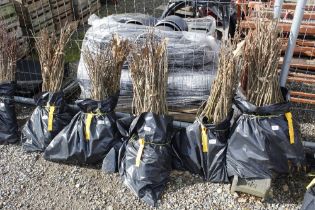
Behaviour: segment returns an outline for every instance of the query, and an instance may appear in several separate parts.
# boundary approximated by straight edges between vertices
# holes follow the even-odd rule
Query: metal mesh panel
[[[0,15],[2,19],[6,19],[10,16],[10,21],[16,23],[15,30],[11,33],[15,33],[21,46],[19,49],[19,59],[17,63],[17,81],[18,87],[17,96],[22,97],[30,98],[41,91],[41,85],[42,81],[40,67],[34,46],[34,39],[43,28],[47,28],[52,33],[59,34],[62,27],[68,22],[75,20],[79,21],[79,27],[72,37],[65,52],[66,58],[64,81],[63,88],[70,103],[81,97],[89,97],[79,93],[81,92],[77,82],[77,75],[81,46],[86,33],[88,30],[92,33],[88,20],[91,15],[95,14],[100,18],[106,17],[117,14],[128,15],[128,13],[139,13],[154,17],[158,20],[170,15],[176,15],[182,17],[187,22],[191,33],[182,37],[189,36],[192,40],[193,34],[208,33],[216,25],[216,30],[212,32],[212,36],[221,38],[227,29],[228,31],[230,11],[230,3],[215,1],[184,1],[184,4],[174,9],[170,8],[167,15],[165,12],[172,4],[180,1],[138,0],[120,0],[118,1],[102,0],[1,0],[0,8]],[[216,71],[215,61],[217,56],[217,49],[211,49],[209,54],[205,48],[200,48],[200,43],[189,41],[189,38],[183,38],[179,48],[184,50],[183,46],[187,45],[187,54],[179,52],[177,56],[174,52],[169,59],[175,61],[170,63],[169,90],[168,105],[177,117],[182,115],[179,113],[185,113],[184,120],[188,116],[189,120],[193,120],[197,107],[207,98],[210,86]],[[118,106],[118,110],[130,112],[132,92],[130,91],[125,91],[122,95]],[[206,18],[210,15],[214,17],[210,25],[202,26],[202,18]],[[128,77],[128,68],[126,64],[122,73]],[[204,56],[208,56],[212,61],[211,65],[203,62],[208,59]],[[171,43],[169,49],[176,48],[178,43]],[[129,83],[126,86],[128,90],[132,89]],[[2,8],[10,7],[10,11]],[[209,20],[203,20],[205,24]],[[134,23],[135,27],[140,23]],[[193,20],[199,18],[197,22]],[[102,27],[105,31],[107,27]]]
[[[296,118],[299,122],[301,126],[301,133],[305,140],[310,141],[315,141],[315,64],[314,60],[315,52],[315,1],[312,0],[308,0],[305,9],[299,34],[291,63],[287,86],[291,91],[291,99],[293,103],[293,108],[296,114]],[[282,14],[287,19],[282,21],[285,24],[291,24],[294,14],[292,11],[293,8],[292,4],[298,1],[293,1],[290,3],[285,2],[282,10]]]

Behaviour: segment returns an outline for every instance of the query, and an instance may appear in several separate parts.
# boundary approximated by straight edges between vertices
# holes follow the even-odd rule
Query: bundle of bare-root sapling
[[[76,114],[72,120],[54,139],[45,151],[44,158],[53,161],[66,161],[92,164],[101,161],[106,156],[111,165],[115,165],[113,172],[117,170],[118,147],[122,144],[120,133],[116,125],[117,116],[114,111],[117,104],[120,90],[120,80],[122,67],[130,50],[130,45],[128,41],[121,38],[117,35],[113,35],[112,39],[107,43],[105,47],[96,43],[92,46],[83,46],[82,53],[83,60],[91,81],[91,98],[77,101],[77,105],[80,107],[80,112]],[[106,155],[111,151],[110,156]]]
[[[133,84],[133,112],[137,115],[133,119],[131,126],[125,126],[130,119],[122,119],[118,121],[122,128],[130,127],[122,132],[128,139],[121,149],[122,156],[119,169],[121,177],[126,185],[142,200],[152,206],[156,204],[162,193],[168,180],[171,169],[171,149],[170,145],[172,128],[172,119],[167,114],[166,92],[168,75],[168,69],[166,40],[158,37],[152,31],[139,36],[130,54],[129,67]]]
[[[237,119],[231,133],[228,146],[227,159],[227,164],[230,176],[237,176],[240,178],[268,179],[272,178],[274,174],[286,174],[290,172],[292,168],[300,168],[304,161],[304,154],[301,142],[293,125],[292,115],[290,109],[290,104],[287,89],[280,87],[279,82],[278,64],[279,64],[281,49],[281,33],[278,29],[277,22],[266,23],[257,21],[255,26],[255,30],[251,31],[246,37],[241,59],[242,64],[240,87],[234,100],[235,106],[235,119]]]
[[[199,109],[196,120],[193,124],[177,132],[174,142],[174,147],[177,152],[179,161],[182,167],[188,170],[192,173],[201,175],[206,181],[217,182],[228,182],[228,175],[225,161],[230,125],[230,120],[232,116],[232,111],[233,97],[234,97],[238,82],[239,68],[239,51],[241,46],[237,48],[238,35],[232,40],[222,41],[219,55],[218,68],[216,77],[211,87],[209,98]]]
[[[50,34],[47,29],[43,29],[38,35],[38,37],[34,37],[37,53],[41,67],[42,79],[43,79],[42,88],[42,92],[34,97],[35,102],[37,106],[31,116],[22,129],[22,137],[23,149],[28,152],[38,151],[43,152],[52,140],[70,121],[73,115],[67,104],[66,104],[62,90],[62,85],[64,77],[64,53],[66,45],[77,26],[77,22],[72,22],[66,24],[61,30],[60,35]]]
[[[0,20],[0,144],[9,144],[17,142],[18,138],[17,134],[18,130],[16,115],[15,110],[14,96],[15,92],[15,75],[16,71],[17,49],[17,43],[14,32],[9,33],[6,24]]]

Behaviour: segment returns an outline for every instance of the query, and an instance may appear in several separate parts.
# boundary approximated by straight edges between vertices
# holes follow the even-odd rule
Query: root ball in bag
[[[179,131],[176,135],[173,142],[173,147],[178,158],[182,164],[182,167],[188,170],[192,173],[201,175],[205,180],[213,182],[228,182],[228,176],[226,166],[226,159],[227,141],[229,136],[230,126],[230,122],[232,115],[232,102],[238,81],[238,53],[236,49],[237,36],[233,42],[232,40],[222,41],[219,59],[219,63],[217,75],[211,87],[210,95],[205,104],[200,109],[196,121],[191,125],[186,128]]]
[[[280,174],[288,174],[294,169],[302,169],[305,157],[302,144],[299,137],[298,132],[294,125],[294,121],[290,109],[291,106],[289,101],[270,105],[260,106],[259,107],[249,102],[247,98],[239,91],[235,99],[235,113],[238,113],[235,124],[231,130],[231,135],[228,143],[227,158],[227,166],[229,176],[238,176],[242,178],[254,178],[259,179],[268,178],[272,178],[275,173]],[[288,97],[287,91],[283,88],[284,100]]]
[[[0,83],[0,145],[3,144],[9,144],[16,143],[18,140],[18,128],[15,109],[14,95],[15,89],[15,84],[13,83]]]
[[[15,110],[14,93],[15,95],[15,75],[16,71],[17,49],[17,42],[14,34],[8,32],[6,25],[0,20],[0,144],[7,144],[16,143],[18,140],[18,128]]]
[[[120,164],[119,171],[125,185],[129,187],[139,198],[151,206],[155,206],[163,191],[169,179],[169,175],[171,170],[171,146],[172,118],[167,116],[166,92],[168,73],[167,61],[166,42],[155,35],[153,31],[141,36],[131,52],[129,63],[133,85],[133,112],[138,115],[131,123],[130,129],[125,128],[129,126],[120,126],[121,133],[129,139],[124,143],[119,152],[119,162]]]
[[[149,113],[143,113],[134,119],[128,132],[129,138],[120,149],[119,159],[120,164],[119,171],[125,185],[129,187],[139,198],[151,206],[155,206],[157,202],[160,198],[167,184],[172,167],[171,150],[171,142],[172,118],[148,112]]]
[[[304,152],[297,130],[294,125],[294,120],[290,108],[289,95],[287,90],[279,86],[278,63],[280,58],[281,42],[276,22],[262,23],[257,21],[255,28],[245,39],[244,47],[241,58],[242,66],[241,86],[238,91],[234,99],[234,113],[235,123],[231,130],[230,138],[228,143],[227,160],[227,167],[229,176],[238,176],[241,178],[252,178],[257,179],[272,178],[274,174],[287,174],[291,172],[293,168],[301,170],[304,163]]]
[[[61,90],[64,74],[64,50],[66,45],[77,26],[77,22],[71,22],[73,23],[66,24],[57,38],[54,34],[49,34],[48,29],[43,29],[35,39],[35,44],[40,62],[43,81],[42,88],[42,93],[34,97],[37,107],[23,128],[21,138],[23,145],[23,149],[29,152],[39,151],[43,152],[48,145],[55,136],[69,123],[73,116],[64,99],[64,95]]]
[[[45,159],[53,161],[67,161],[93,164],[101,161],[114,146],[121,144],[121,136],[117,128],[116,123],[117,118],[114,110],[117,104],[119,95],[121,69],[129,52],[129,44],[128,40],[123,40],[115,34],[111,41],[102,50],[98,47],[88,46],[84,46],[82,54],[84,60],[92,83],[92,87],[91,91],[92,99],[88,99],[77,101],[80,111],[72,120],[53,140],[47,148],[44,154]],[[114,156],[114,162],[117,162]]]

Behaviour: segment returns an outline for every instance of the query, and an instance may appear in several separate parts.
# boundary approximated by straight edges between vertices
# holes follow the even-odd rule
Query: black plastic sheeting
[[[103,101],[96,101],[89,99],[78,101],[78,105],[81,111],[73,118],[69,125],[64,128],[52,141],[45,151],[44,158],[51,161],[67,161],[92,164],[102,161],[106,155],[111,149],[113,146],[121,141],[121,136],[117,128],[116,123],[117,118],[114,110],[118,101],[118,96],[113,96]],[[92,115],[90,126],[87,126],[88,120],[88,115]],[[89,131],[89,137],[87,134]]]
[[[102,171],[109,174],[118,172],[118,160],[119,150],[123,144],[123,139],[120,140],[122,141],[117,141],[117,143],[112,147],[103,160],[102,167]]]
[[[18,128],[16,115],[15,108],[14,96],[15,90],[15,83],[11,82],[6,82],[8,83],[1,83],[0,86],[0,144],[12,144],[17,142],[18,140]]]
[[[314,210],[315,208],[315,186],[313,186],[309,188],[306,192],[304,196],[303,204],[302,205],[301,210]]]
[[[144,113],[133,120],[129,130],[124,130],[122,125],[120,128],[122,130],[122,134],[128,134],[129,140],[125,141],[119,152],[119,162],[120,164],[119,171],[125,185],[126,185],[142,200],[151,206],[155,206],[169,179],[169,177],[172,167],[171,143],[172,133],[172,118],[165,116],[159,116],[153,113]],[[140,141],[144,139],[144,144],[142,153],[140,153]],[[137,164],[137,155],[140,161],[138,166]]]
[[[64,94],[61,92],[51,93],[53,92],[45,92],[34,97],[37,106],[31,116],[22,129],[21,140],[23,149],[28,152],[34,152],[36,151],[43,152],[50,143],[55,136],[70,122],[73,116],[72,110],[68,106],[65,102],[64,98]],[[50,108],[51,106],[55,106],[55,109],[53,113],[52,131],[48,131],[48,124]]]
[[[227,143],[229,135],[231,114],[228,118],[218,125],[208,124],[201,123],[200,120],[196,120],[193,124],[177,132],[173,141],[173,146],[174,152],[177,157],[177,163],[173,164],[178,166],[178,163],[180,163],[182,167],[194,174],[198,174],[203,177],[206,181],[215,182],[215,183],[220,182],[224,183],[228,182],[228,178],[226,164],[226,159]],[[202,131],[204,127],[206,136],[205,140],[207,142],[203,142]]]
[[[117,142],[104,158],[102,166],[102,171],[106,173],[114,173],[119,172],[119,153],[120,149],[123,145],[128,139],[129,127],[130,129],[131,124],[135,118],[135,116],[125,116],[117,120],[116,124],[122,136],[121,141]]]
[[[235,113],[240,113],[240,115],[235,117],[236,120],[231,130],[231,135],[228,142],[227,161],[227,167],[229,176],[233,176],[236,175],[242,178],[272,178],[273,172],[281,174],[286,174],[290,172],[291,168],[295,168],[304,165],[305,156],[302,145],[298,135],[297,129],[294,129],[294,143],[290,145],[288,122],[285,113],[290,112],[290,103],[286,102],[267,106],[257,107],[246,100],[245,96],[239,92],[235,99]]]

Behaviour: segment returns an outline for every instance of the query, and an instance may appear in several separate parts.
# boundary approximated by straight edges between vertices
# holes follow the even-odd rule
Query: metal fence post
[[[304,12],[305,7],[307,0],[298,0],[297,3],[291,28],[289,37],[288,42],[287,48],[283,62],[283,63],[280,76],[280,86],[285,87],[287,79],[289,72],[291,60],[293,55],[296,44],[296,41],[299,33],[299,29],[303,18]]]
[[[281,11],[284,0],[275,0],[274,9],[274,19],[279,19],[281,16]]]

